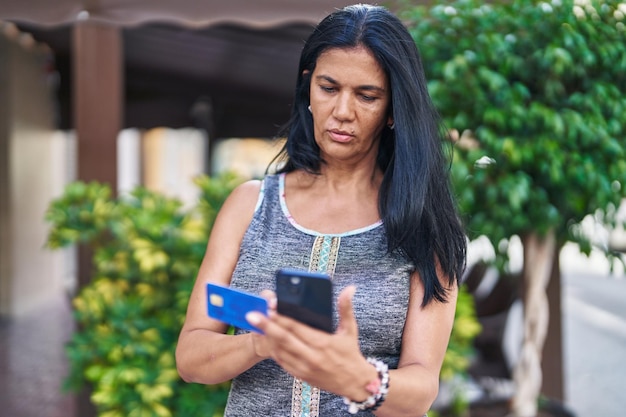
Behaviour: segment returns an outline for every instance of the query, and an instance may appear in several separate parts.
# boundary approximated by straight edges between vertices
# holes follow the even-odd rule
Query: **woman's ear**
[[[395,123],[392,115],[389,115],[387,121],[387,127],[388,127],[393,130],[395,127]]]

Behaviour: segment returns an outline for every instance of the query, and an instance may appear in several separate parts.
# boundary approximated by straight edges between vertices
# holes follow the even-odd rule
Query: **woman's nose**
[[[354,106],[352,98],[349,94],[338,94],[333,113],[333,116],[339,120],[349,120],[353,118],[354,112]]]

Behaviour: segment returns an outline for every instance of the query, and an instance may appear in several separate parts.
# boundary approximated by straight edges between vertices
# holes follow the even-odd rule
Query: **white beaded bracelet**
[[[375,366],[378,375],[378,379],[375,383],[376,388],[367,399],[361,402],[355,402],[346,397],[343,398],[345,404],[349,406],[348,411],[351,414],[355,414],[359,411],[367,410],[374,411],[383,403],[387,395],[389,387],[389,375],[388,366],[383,362],[374,358],[368,357],[367,362]],[[370,386],[372,384],[368,384],[368,391]]]

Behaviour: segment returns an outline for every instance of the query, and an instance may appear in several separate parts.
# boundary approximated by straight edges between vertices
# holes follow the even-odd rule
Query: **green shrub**
[[[183,210],[182,203],[139,187],[129,196],[114,199],[108,186],[97,183],[71,183],[61,197],[51,203],[45,218],[52,224],[47,245],[53,249],[78,243],[90,246],[94,252],[92,281],[82,289],[73,301],[73,309],[78,328],[66,348],[70,364],[70,374],[65,382],[68,389],[77,391],[87,384],[92,388],[91,400],[102,417],[166,416],[222,416],[229,384],[210,386],[183,383],[176,372],[174,353],[178,335],[183,322],[189,296],[207,243],[208,235],[216,214],[227,195],[239,181],[232,174],[213,179],[204,176],[195,180],[201,191],[200,203],[188,210]]]
[[[444,359],[440,376],[441,381],[450,383],[454,387],[459,386],[454,384],[454,379],[467,380],[467,371],[471,363],[474,356],[474,347],[473,342],[476,336],[481,332],[482,328],[476,316],[474,298],[463,284],[460,289],[457,302],[453,330],[451,334],[449,344]],[[450,412],[456,416],[465,416],[469,407],[469,403],[463,391],[455,388],[452,404],[450,404]]]
[[[138,187],[130,196],[114,199],[108,186],[97,183],[76,182],[67,186],[63,195],[50,204],[45,218],[52,225],[48,238],[48,246],[53,249],[75,244],[89,245],[94,251],[92,280],[73,299],[73,309],[78,328],[66,348],[70,366],[70,373],[65,384],[67,389],[77,391],[88,385],[92,390],[91,400],[97,408],[100,417],[149,417],[222,416],[230,384],[208,386],[183,382],[176,371],[174,355],[178,335],[183,322],[191,290],[206,247],[209,233],[217,212],[228,194],[241,181],[231,174],[217,178],[199,177],[195,182],[201,190],[201,197],[194,207],[184,210],[181,202]],[[455,324],[442,370],[442,380],[464,374],[469,364],[472,340],[481,329],[475,317],[472,297],[463,290],[459,294]]]

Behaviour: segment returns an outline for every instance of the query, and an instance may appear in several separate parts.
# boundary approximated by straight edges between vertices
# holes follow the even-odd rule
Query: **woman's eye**
[[[372,101],[376,100],[376,97],[373,96],[363,95],[361,96],[364,101]]]
[[[335,89],[334,87],[326,86],[321,86],[319,87],[323,90],[322,91],[330,93],[335,91]]]

